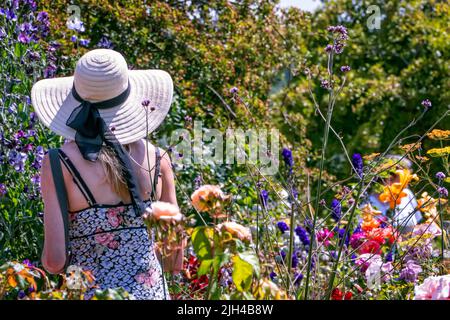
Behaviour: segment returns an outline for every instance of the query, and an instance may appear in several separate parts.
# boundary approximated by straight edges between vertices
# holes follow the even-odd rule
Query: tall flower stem
[[[339,247],[338,253],[331,273],[330,276],[327,293],[326,295],[327,299],[330,299],[333,288],[335,277],[339,263],[340,257],[342,253],[342,250],[345,244],[345,241],[349,235],[351,226],[351,222],[354,217],[356,211],[357,205],[357,200],[353,205],[352,210],[349,217],[347,227],[346,225],[345,233],[341,240]],[[364,189],[364,184],[362,180],[361,180],[358,187],[356,199],[359,199]]]
[[[319,175],[317,185],[316,195],[314,209],[314,213],[311,234],[311,244],[308,253],[307,273],[305,283],[305,290],[304,299],[307,300],[309,292],[309,285],[311,273],[312,251],[314,250],[316,237],[315,232],[317,221],[321,191],[322,180],[322,176],[324,165],[326,150],[327,147],[331,121],[334,105],[336,100],[334,94],[334,90],[332,85],[333,71],[333,60],[334,56],[332,52],[328,54],[327,70],[329,77],[329,84],[331,87],[329,90],[329,99],[328,103],[326,124],[325,124],[323,137],[324,137],[322,148],[321,159],[320,164]],[[335,39],[333,45],[335,45],[336,43]]]
[[[327,118],[324,130],[324,138],[322,148],[322,152],[318,179],[314,209],[314,213],[311,234],[311,245],[308,254],[307,273],[305,283],[305,290],[304,299],[307,300],[309,292],[310,272],[312,257],[312,252],[314,249],[316,237],[315,232],[317,221],[321,191],[322,180],[322,176],[324,165],[326,150],[328,142],[328,138],[330,129],[330,125],[333,111],[334,103],[333,95],[333,91],[331,88],[328,107],[327,114]]]

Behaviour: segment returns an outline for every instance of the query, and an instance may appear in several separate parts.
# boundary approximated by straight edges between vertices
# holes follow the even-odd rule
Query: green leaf
[[[210,241],[210,237],[214,231],[208,227],[198,227],[194,229],[192,236],[192,243],[196,254],[199,260],[203,260],[208,259],[212,259],[212,246]]]
[[[233,265],[233,269],[232,278],[237,290],[243,292],[249,290],[251,285],[253,272],[253,266],[249,263],[242,259],[241,259],[239,255],[232,256]]]
[[[197,272],[199,276],[200,275],[203,275],[208,274],[210,269],[213,262],[213,259],[206,259],[208,260],[203,260],[200,265]]]
[[[260,273],[260,269],[258,257],[251,251],[247,251],[238,254],[241,259],[251,265],[256,276],[259,277]]]

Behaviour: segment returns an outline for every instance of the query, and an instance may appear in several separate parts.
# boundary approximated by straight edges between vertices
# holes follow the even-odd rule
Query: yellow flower
[[[447,146],[443,148],[434,148],[427,151],[427,154],[431,156],[432,157],[442,157],[446,156],[450,154],[450,146]]]
[[[267,279],[261,279],[254,289],[254,293],[255,299],[260,300],[287,300],[289,299],[285,291],[281,289],[274,283],[271,280]]]
[[[401,149],[408,153],[411,152],[415,151],[421,147],[421,142],[416,143],[407,144],[400,146]]]
[[[377,157],[377,156],[381,154],[379,153],[374,153],[367,155],[363,156],[364,159],[368,161],[370,161]]]
[[[403,191],[412,180],[419,180],[416,174],[412,175],[408,169],[403,169],[401,170],[396,170],[396,173],[399,178],[399,182],[393,183],[391,185],[383,187],[383,192],[379,196],[379,200],[384,203],[389,202],[391,210],[397,205],[401,203],[401,198],[402,198],[408,195]]]
[[[450,139],[450,130],[445,130],[435,129],[428,133],[427,132],[427,136],[431,139],[436,140],[446,140]]]
[[[424,215],[425,220],[426,218],[426,222],[429,222],[434,221],[438,214],[437,206],[440,201],[441,206],[447,203],[447,199],[436,199],[429,196],[427,192],[423,192],[425,193],[422,193],[421,198],[417,200],[418,205],[417,207]]]

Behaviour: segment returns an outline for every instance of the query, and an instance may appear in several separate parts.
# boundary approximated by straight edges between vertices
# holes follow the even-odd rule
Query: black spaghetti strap
[[[155,147],[155,169],[153,181],[152,192],[152,198],[156,201],[157,201],[156,196],[157,198],[157,189],[158,179],[160,175],[160,163],[161,159],[160,152],[158,147]]]
[[[82,178],[79,172],[66,154],[60,149],[58,149],[59,156],[61,160],[71,175],[72,175],[74,183],[75,183],[85,198],[89,205],[89,206],[93,206],[96,205],[96,201],[93,195],[88,187]]]

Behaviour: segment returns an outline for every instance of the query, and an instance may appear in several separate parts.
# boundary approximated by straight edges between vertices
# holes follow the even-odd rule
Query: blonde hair
[[[124,175],[124,169],[116,156],[114,151],[111,147],[107,146],[103,146],[99,154],[98,160],[99,160],[102,166],[108,182],[112,187],[113,191],[121,198],[123,202],[127,201],[130,197],[129,195],[129,191]],[[124,145],[124,148],[129,152],[129,145]]]

